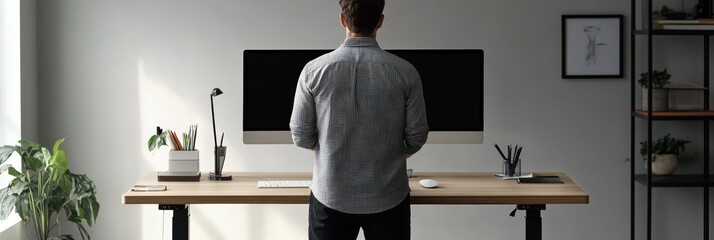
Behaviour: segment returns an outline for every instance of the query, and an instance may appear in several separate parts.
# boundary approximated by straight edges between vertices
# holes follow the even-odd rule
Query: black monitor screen
[[[483,131],[483,50],[386,50],[412,63],[419,73],[422,81],[430,131]],[[330,51],[331,50],[244,50],[244,76],[243,131],[289,131],[289,124],[298,77],[306,63]]]

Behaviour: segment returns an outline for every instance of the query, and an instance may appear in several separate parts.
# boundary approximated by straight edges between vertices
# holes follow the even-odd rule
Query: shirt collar
[[[342,45],[344,47],[379,47],[379,46],[375,38],[369,37],[350,37],[346,38]]]

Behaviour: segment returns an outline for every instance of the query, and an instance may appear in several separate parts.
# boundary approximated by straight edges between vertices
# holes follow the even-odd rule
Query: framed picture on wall
[[[622,33],[623,19],[623,15],[562,15],[562,78],[623,78],[623,38]]]

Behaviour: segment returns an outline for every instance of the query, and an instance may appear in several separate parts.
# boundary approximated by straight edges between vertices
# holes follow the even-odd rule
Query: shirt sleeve
[[[408,91],[406,102],[406,123],[404,132],[405,152],[407,154],[413,154],[419,151],[425,143],[427,139],[429,130],[427,120],[426,109],[423,94],[421,79],[417,71],[413,67],[411,73],[407,75],[411,79]]]
[[[311,149],[317,145],[318,135],[316,124],[316,112],[314,99],[313,95],[307,86],[308,75],[306,68],[303,68],[299,78],[295,93],[294,102],[290,123],[290,128],[293,141],[295,145],[302,148]]]

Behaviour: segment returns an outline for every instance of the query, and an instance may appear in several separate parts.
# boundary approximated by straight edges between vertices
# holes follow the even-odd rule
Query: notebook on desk
[[[529,178],[519,178],[517,179],[519,183],[563,183],[559,176],[535,176],[537,177]]]

